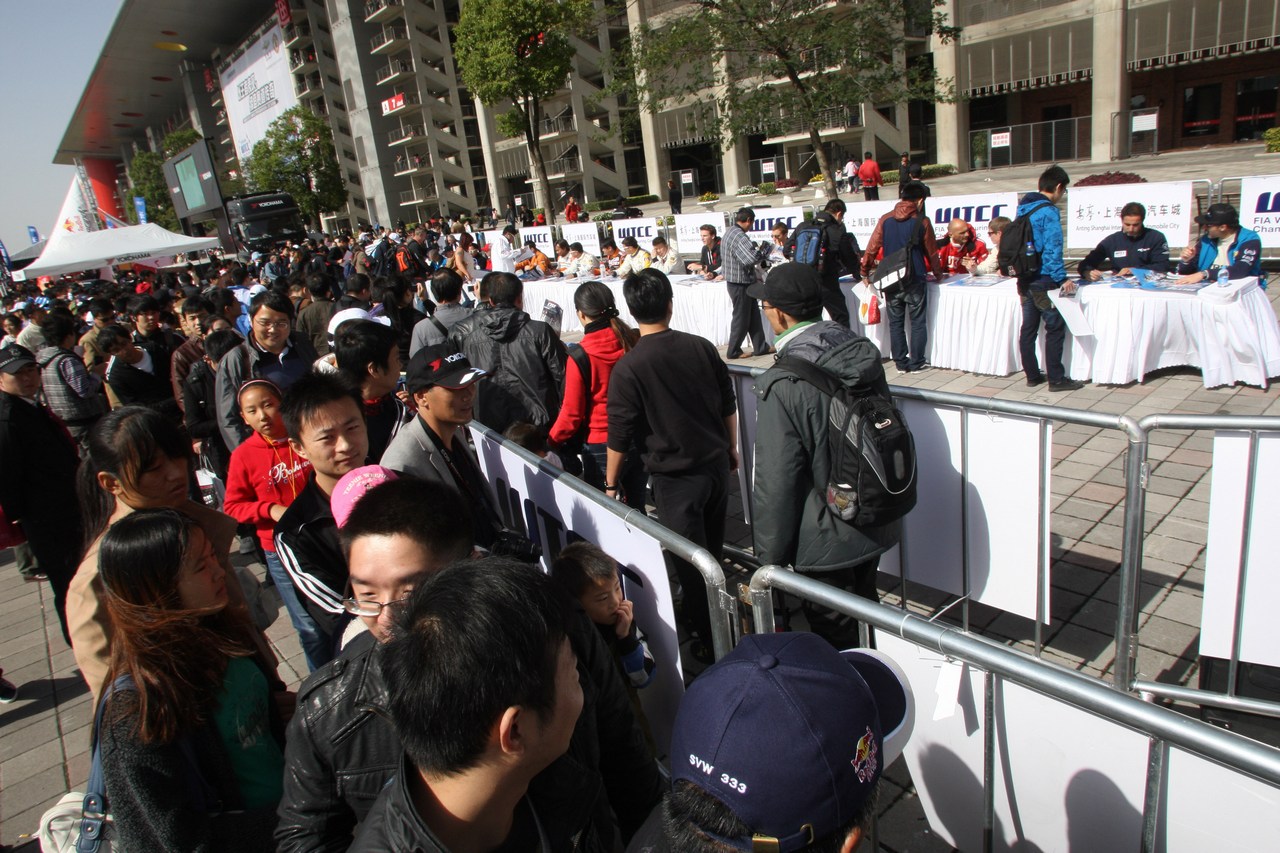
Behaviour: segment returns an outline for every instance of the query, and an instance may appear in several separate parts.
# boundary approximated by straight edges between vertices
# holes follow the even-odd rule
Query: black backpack
[[[370,267],[371,276],[375,278],[388,276],[395,271],[394,259],[396,246],[389,239],[385,238],[376,246],[376,256],[372,260]]]
[[[795,374],[830,398],[827,445],[831,466],[823,497],[831,513],[840,520],[856,528],[877,527],[902,518],[915,506],[917,497],[916,456],[913,438],[905,419],[891,399],[869,385],[848,386],[831,373],[807,361],[794,357],[782,357],[775,364]]]
[[[1030,218],[1031,214],[1054,203],[1047,200],[1034,205],[1008,225],[1001,235],[997,258],[997,266],[1003,273],[1015,275],[1020,285],[1027,284],[1040,277],[1042,254],[1035,249],[1033,227]]]
[[[592,382],[592,369],[587,351],[579,344],[571,344],[566,347],[568,357],[577,365],[585,391],[586,403],[582,422],[576,432],[560,444],[558,455],[565,466],[565,470],[574,475],[581,477],[583,473],[583,465],[582,456],[590,429],[590,422],[593,406],[591,386]]]

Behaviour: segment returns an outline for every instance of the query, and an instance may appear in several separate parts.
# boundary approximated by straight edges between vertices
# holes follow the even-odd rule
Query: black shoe
[[[1027,387],[1036,387],[1043,384],[1048,380],[1042,375],[1040,375],[1034,378],[1027,377],[1026,382]]]
[[[1049,385],[1049,392],[1061,392],[1079,390],[1085,387],[1085,383],[1069,379],[1065,379],[1058,382],[1051,382]]]
[[[44,582],[48,580],[47,574],[40,572],[33,572],[31,573],[23,573],[22,576],[24,582]]]
[[[908,372],[918,372],[928,370],[932,368],[932,365],[927,361],[915,366],[911,367]]]
[[[9,704],[15,701],[18,696],[18,686],[0,676],[0,704]]]

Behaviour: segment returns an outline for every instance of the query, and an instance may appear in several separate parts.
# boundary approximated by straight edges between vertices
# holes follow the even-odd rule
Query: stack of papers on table
[[[962,275],[951,276],[946,283],[949,286],[982,287],[989,287],[1010,279],[997,275]]]

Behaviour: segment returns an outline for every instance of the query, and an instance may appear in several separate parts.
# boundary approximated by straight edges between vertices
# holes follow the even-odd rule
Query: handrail
[[[1090,677],[1026,655],[999,644],[850,593],[777,566],[767,566],[754,573],[750,585],[757,633],[774,631],[772,590],[780,590],[842,613],[915,644],[976,665],[993,674],[1154,737],[1161,738],[1200,757],[1240,771],[1269,784],[1280,786],[1280,750],[1115,690]]]
[[[634,509],[620,501],[606,498],[603,493],[578,478],[547,462],[533,453],[515,444],[494,430],[477,422],[471,422],[470,427],[536,467],[540,473],[550,476],[585,499],[618,517],[628,525],[654,538],[667,550],[690,563],[703,577],[711,610],[712,642],[715,659],[721,659],[732,647],[732,635],[729,624],[730,617],[724,607],[723,600],[727,596],[725,575],[719,561],[706,549],[664,527],[641,510]]]

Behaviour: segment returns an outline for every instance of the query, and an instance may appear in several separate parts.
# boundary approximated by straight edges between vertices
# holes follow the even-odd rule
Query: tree
[[[145,201],[149,222],[154,222],[169,230],[179,231],[179,223],[171,201],[170,194],[163,172],[164,154],[148,151],[137,153],[128,165],[128,173],[133,195],[142,197]],[[137,222],[137,215],[132,205],[127,208],[126,214],[130,222]]]
[[[594,11],[591,0],[468,0],[462,6],[456,34],[455,54],[461,78],[470,91],[488,107],[510,102],[512,109],[498,117],[498,129],[508,136],[523,135],[528,146],[537,206],[543,207],[549,224],[555,224],[555,212],[539,137],[543,114],[542,103],[564,87],[575,51],[569,37],[583,32]]]
[[[199,132],[193,129],[184,129],[172,132],[165,136],[161,145],[165,159],[171,158],[197,142],[203,139]]]
[[[305,107],[296,105],[271,122],[264,137],[254,145],[250,158],[243,163],[243,173],[250,189],[257,192],[286,192],[292,195],[302,214],[316,230],[320,228],[320,213],[337,210],[346,203],[348,196],[328,124]]]
[[[618,79],[630,87],[643,107],[653,112],[698,103],[704,127],[714,128],[724,146],[748,133],[775,134],[791,128],[807,131],[830,196],[836,196],[834,169],[819,133],[834,112],[863,104],[899,103],[919,99],[945,102],[952,98],[951,82],[938,79],[930,63],[904,63],[905,33],[933,33],[945,43],[959,35],[939,10],[945,0],[860,0],[854,3],[825,0],[697,0],[687,13],[677,13],[654,26],[646,23],[633,33],[629,52],[621,57]]]

